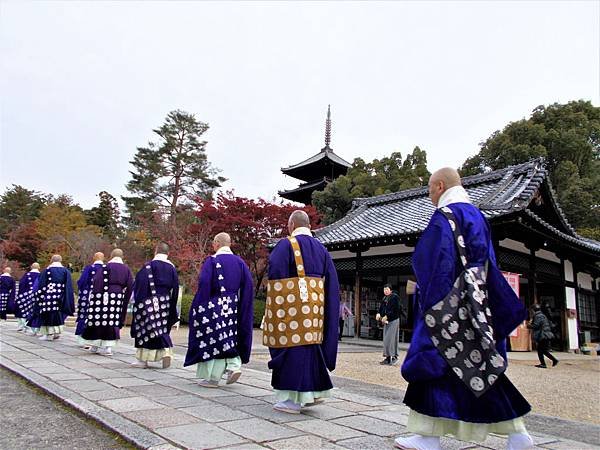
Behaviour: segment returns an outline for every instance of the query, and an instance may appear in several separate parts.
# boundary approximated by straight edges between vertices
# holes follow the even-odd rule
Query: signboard
[[[514,351],[531,351],[531,344],[530,331],[527,327],[526,322],[523,322],[509,335],[510,339],[511,349]],[[520,297],[520,274],[507,272],[501,272],[519,299]]]

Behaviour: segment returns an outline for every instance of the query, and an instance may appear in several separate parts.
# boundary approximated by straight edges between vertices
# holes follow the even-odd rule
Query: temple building
[[[580,237],[567,221],[556,199],[543,160],[536,160],[487,173],[463,178],[463,185],[472,199],[491,224],[495,254],[499,267],[524,304],[528,307],[535,303],[548,307],[550,318],[557,327],[553,347],[560,350],[577,351],[587,343],[600,341],[600,242]],[[382,286],[389,282],[409,308],[409,320],[401,326],[405,340],[411,336],[412,312],[405,293],[406,281],[413,278],[411,259],[415,244],[435,209],[428,197],[428,188],[424,187],[368,198],[355,199],[352,208],[344,218],[316,232],[317,238],[330,250],[338,272],[343,297],[348,300],[356,320],[346,322],[345,334],[378,339],[381,331],[374,317],[383,295]],[[530,333],[524,322],[510,339],[513,350],[531,350]]]
[[[334,180],[338,177],[345,174],[352,165],[336,154],[330,146],[331,138],[331,115],[330,108],[328,105],[325,134],[325,146],[315,155],[303,161],[285,168],[280,169],[284,174],[304,182],[296,188],[278,192],[281,197],[296,202],[306,204],[310,204],[312,200],[312,193],[324,189],[328,183]]]

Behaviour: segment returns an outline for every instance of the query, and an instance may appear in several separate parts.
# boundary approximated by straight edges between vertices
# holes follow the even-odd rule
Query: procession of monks
[[[439,450],[441,436],[450,435],[462,440],[484,440],[489,432],[508,436],[507,449],[520,450],[534,447],[522,419],[532,408],[506,376],[506,338],[526,317],[526,310],[497,268],[488,222],[471,202],[455,169],[445,168],[434,173],[429,180],[429,195],[436,208],[412,255],[417,286],[413,296],[415,316],[411,344],[402,366],[402,376],[409,382],[404,401],[410,408],[407,428],[414,435],[395,439],[395,446],[402,449]],[[334,262],[326,249],[311,233],[309,216],[299,209],[288,218],[289,238],[280,240],[270,253],[262,344],[269,348],[273,387],[277,400],[273,408],[284,413],[299,414],[304,407],[317,405],[332,395],[333,384],[329,373],[335,370],[338,348],[340,289]],[[159,242],[153,259],[145,263],[134,277],[119,248],[113,250],[107,263],[102,253],[95,253],[93,263],[84,268],[78,281],[77,328],[78,343],[93,353],[109,357],[118,343],[130,303],[133,307],[130,333],[137,351],[134,367],[146,368],[154,361],[168,369],[173,358],[170,330],[179,321],[177,306],[179,283],[176,268],[168,258],[169,245]],[[242,374],[242,365],[249,362],[252,350],[254,289],[252,276],[246,263],[231,251],[231,237],[221,232],[213,240],[214,253],[203,262],[189,316],[189,337],[184,366],[195,365],[199,384],[208,389],[218,387],[223,377],[226,384],[235,383]],[[40,340],[51,341],[61,338],[65,319],[76,311],[70,272],[62,264],[61,255],[53,255],[49,266],[42,270],[36,262],[19,282],[18,293],[9,268],[0,276],[0,318],[5,319],[8,311],[17,317],[18,331],[38,335]]]

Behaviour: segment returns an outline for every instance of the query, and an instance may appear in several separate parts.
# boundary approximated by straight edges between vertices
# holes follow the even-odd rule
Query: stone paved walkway
[[[393,448],[393,437],[404,434],[408,411],[405,406],[389,402],[372,389],[369,395],[359,394],[347,388],[335,389],[333,398],[314,408],[306,408],[301,415],[290,415],[272,410],[273,399],[269,373],[247,368],[237,384],[215,389],[202,388],[196,384],[192,368],[182,368],[183,357],[177,354],[170,369],[136,369],[129,366],[134,360],[134,349],[126,344],[118,346],[113,357],[94,355],[77,347],[73,333],[66,331],[58,341],[46,342],[16,332],[16,323],[5,322],[0,325],[0,364],[89,416],[141,448],[163,450],[175,448],[210,449],[216,448],[247,449],[378,449]],[[591,449],[597,446],[540,433],[532,432],[537,448],[556,449]],[[505,439],[491,436],[483,445],[443,438],[443,449],[505,448]],[[595,438],[581,437],[584,441],[596,443]]]

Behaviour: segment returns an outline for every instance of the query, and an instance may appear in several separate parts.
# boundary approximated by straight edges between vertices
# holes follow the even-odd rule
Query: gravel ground
[[[519,389],[532,406],[532,412],[539,414],[592,423],[600,425],[600,361],[586,358],[579,358],[575,360],[563,360],[556,368],[542,369],[534,367],[537,361],[510,361],[507,373],[509,378]],[[334,375],[406,390],[407,382],[401,377],[399,368],[405,354],[401,351],[400,362],[395,366],[382,366],[377,363],[382,359],[379,351],[367,353],[340,353]],[[253,355],[253,361],[268,361],[268,355]]]
[[[41,449],[45,450],[58,449],[89,449],[92,442],[94,449],[131,449],[135,448],[116,435],[98,428],[94,423],[89,421],[45,394],[40,390],[28,384],[4,369],[0,369],[0,396],[2,400],[2,426],[0,426],[0,449]]]

